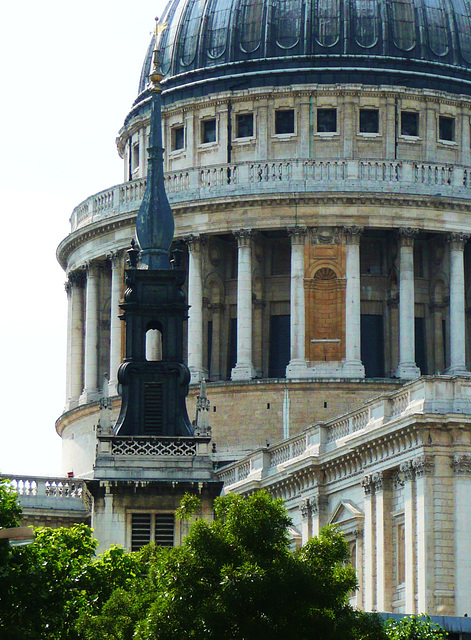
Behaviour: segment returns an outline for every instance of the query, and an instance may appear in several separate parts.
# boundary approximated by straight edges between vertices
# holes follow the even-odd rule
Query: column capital
[[[327,497],[322,495],[318,495],[311,498],[310,501],[311,514],[316,515],[321,512],[323,512],[327,509],[328,501]]]
[[[232,232],[237,241],[239,247],[250,246],[251,241],[255,235],[252,229],[242,229]]]
[[[415,459],[412,463],[416,473],[416,477],[422,477],[425,475],[431,475],[433,471],[434,466],[434,459],[430,456],[424,455]]]
[[[65,284],[65,288],[67,292],[71,291],[72,287],[83,288],[85,281],[85,271],[82,269],[74,271],[67,273],[67,280]]]
[[[106,255],[107,259],[111,262],[112,269],[117,268],[121,265],[121,263],[123,255],[123,250],[115,250],[108,252]]]
[[[447,234],[447,241],[450,245],[450,249],[458,251],[463,251],[466,243],[470,239],[470,234],[467,234],[459,232],[454,232]]]
[[[303,519],[306,519],[310,517],[312,513],[312,507],[311,502],[309,498],[305,498],[302,502],[300,508],[301,514]]]
[[[453,470],[456,475],[464,475],[471,476],[471,456],[467,455],[455,455],[451,464]]]
[[[387,489],[387,480],[384,476],[383,471],[379,471],[372,474],[372,482],[374,485],[375,493],[380,492]]]
[[[404,246],[411,247],[414,245],[414,240],[417,236],[419,232],[418,229],[414,229],[409,227],[410,228],[399,228],[397,234],[400,246]]]
[[[414,469],[412,461],[408,460],[400,465],[399,470],[398,476],[400,477],[401,486],[405,486],[404,485],[406,481],[412,481],[414,474]]]
[[[206,241],[206,238],[202,235],[198,234],[190,234],[182,238],[183,242],[187,245],[189,252],[199,252]]]
[[[307,227],[302,227],[296,226],[294,227],[287,228],[287,233],[291,240],[291,245],[304,245],[307,234]]]
[[[87,278],[97,277],[99,272],[99,271],[103,266],[102,264],[96,261],[87,261],[84,266],[84,270],[86,274]]]
[[[372,493],[374,485],[373,478],[372,474],[368,474],[362,479],[361,483],[364,493],[365,496],[370,496]]]
[[[360,242],[360,238],[364,230],[363,228],[356,226],[352,226],[350,227],[345,227],[344,232],[347,244],[353,244],[358,245]]]

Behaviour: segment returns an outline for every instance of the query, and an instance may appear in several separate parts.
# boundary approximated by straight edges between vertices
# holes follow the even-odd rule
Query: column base
[[[463,376],[470,376],[471,372],[467,370],[464,364],[463,362],[463,364],[459,364],[451,366],[447,369],[446,369],[444,373],[445,375],[454,376],[458,375]]]
[[[399,363],[398,367],[395,373],[396,377],[399,378],[409,380],[415,379],[420,377],[421,375],[420,369],[418,368],[414,362],[402,362],[404,363]]]
[[[237,363],[235,367],[232,369],[231,376],[231,380],[250,380],[256,378],[256,371],[252,363]]]
[[[87,404],[91,402],[99,400],[102,395],[98,389],[93,389],[89,390],[85,389],[80,396],[78,401],[78,405],[82,405]]]
[[[310,371],[308,367],[308,362],[305,360],[297,359],[293,359],[288,363],[286,370],[286,378],[290,378],[294,379],[299,378],[307,378],[312,377],[312,373]]]
[[[189,368],[191,376],[190,383],[191,384],[199,384],[201,383],[203,379],[208,380],[209,373],[207,370],[194,367],[190,366]]]
[[[365,378],[365,370],[364,366],[360,360],[348,360],[344,362],[343,371],[343,375],[348,378]]]

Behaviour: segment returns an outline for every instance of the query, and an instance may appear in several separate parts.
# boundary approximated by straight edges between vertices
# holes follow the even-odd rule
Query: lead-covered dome
[[[160,45],[166,103],[171,102],[178,97],[205,95],[216,90],[240,89],[258,86],[312,83],[341,83],[391,84],[439,89],[456,93],[471,94],[471,2],[467,0],[170,0],[161,19],[167,26],[160,38]],[[144,92],[150,65],[150,50],[141,74],[140,93]]]

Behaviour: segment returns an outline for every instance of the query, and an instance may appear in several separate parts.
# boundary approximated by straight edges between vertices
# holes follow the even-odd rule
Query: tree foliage
[[[386,635],[389,640],[445,640],[448,634],[437,624],[431,621],[430,617],[426,615],[416,616],[418,615],[404,616],[401,620],[391,619],[387,620],[385,626]]]
[[[156,640],[227,638],[233,640],[249,640],[269,637],[274,640],[295,637],[301,640],[314,638],[379,640],[384,637],[380,622],[373,616],[356,611],[348,603],[349,593],[357,587],[354,569],[347,564],[348,550],[342,535],[335,528],[328,528],[297,552],[290,552],[287,528],[290,521],[281,501],[271,499],[265,492],[259,492],[246,499],[236,495],[225,496],[215,501],[215,521],[195,520],[181,547],[173,549],[150,547],[141,553],[144,572],[131,585],[132,598],[122,589],[116,590],[98,615],[82,614],[79,626],[85,638]],[[195,506],[194,501],[184,501],[183,511],[187,516]]]
[[[7,559],[1,568],[2,578],[2,597],[0,605],[0,637],[12,640],[34,640],[38,639],[61,640],[75,640],[81,637],[75,628],[80,611],[98,612],[116,588],[129,585],[140,570],[137,560],[133,554],[128,554],[121,548],[113,547],[97,559],[95,555],[97,541],[93,538],[91,529],[85,525],[77,525],[69,529],[65,528],[52,529],[48,528],[37,529],[35,543],[28,546],[11,549]]]

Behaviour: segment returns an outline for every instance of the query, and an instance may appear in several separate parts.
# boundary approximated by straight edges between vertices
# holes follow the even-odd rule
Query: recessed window
[[[171,147],[172,151],[180,150],[184,148],[184,126],[176,126],[171,129]]]
[[[439,116],[439,139],[446,141],[455,141],[455,120],[453,117]]]
[[[247,113],[245,114],[237,114],[236,119],[236,138],[244,138],[253,137],[254,133],[254,124],[253,113]]]
[[[417,137],[419,134],[419,114],[415,112],[403,111],[401,113],[401,135],[412,136]]]
[[[359,129],[360,133],[370,133],[372,134],[379,133],[379,111],[376,109],[360,109],[359,116]]]
[[[295,127],[294,110],[290,109],[286,109],[282,110],[275,111],[275,134],[278,135],[291,134],[295,133]]]
[[[216,119],[214,118],[212,119],[206,119],[201,122],[201,141],[203,144],[216,142]]]
[[[321,108],[317,110],[317,132],[322,133],[333,133],[337,132],[337,110],[334,108]]]
[[[139,168],[139,144],[134,144],[132,148],[132,169],[133,171]]]

